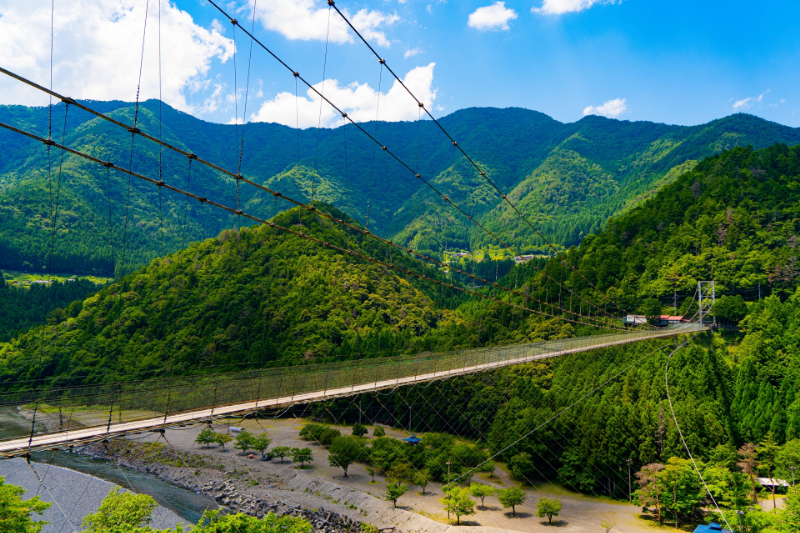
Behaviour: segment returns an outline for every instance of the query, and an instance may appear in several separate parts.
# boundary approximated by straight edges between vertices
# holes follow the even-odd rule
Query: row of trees
[[[239,450],[244,456],[251,449],[259,452],[264,460],[273,457],[279,457],[282,463],[285,457],[290,457],[294,463],[298,463],[302,466],[313,461],[313,451],[309,448],[299,448],[287,446],[276,446],[269,450],[272,439],[265,433],[254,435],[246,430],[241,430],[235,438],[226,433],[216,433],[210,428],[206,428],[199,433],[194,441],[206,447],[213,443],[221,445],[223,449],[227,443],[234,441],[233,448]]]

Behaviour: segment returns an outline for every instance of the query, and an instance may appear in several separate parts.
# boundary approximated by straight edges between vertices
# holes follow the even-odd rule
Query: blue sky
[[[520,107],[541,111],[564,123],[578,120],[588,112],[617,118],[694,125],[742,111],[791,126],[800,127],[800,2],[770,2],[654,0],[532,0],[524,1],[420,0],[361,2],[338,0],[336,5],[349,14],[396,73],[404,77],[439,116],[471,106]],[[360,120],[377,117],[387,120],[415,119],[417,107],[383,76],[379,112],[377,108],[380,65],[362,44],[346,32],[334,11],[328,27],[328,8],[325,0],[259,0],[254,33],[313,84],[322,82],[327,33],[326,94]],[[134,100],[146,0],[83,0],[77,5],[55,0],[54,87],[79,98]],[[162,0],[162,95],[167,103],[207,120],[230,123],[235,117],[232,27],[204,0],[178,0],[170,4]],[[296,100],[294,78],[259,48],[253,49],[246,119],[275,121],[293,125],[336,125],[341,121],[301,89]],[[25,10],[10,0],[0,0],[0,46],[9,51],[2,64],[46,84],[49,76],[49,0],[32,0]],[[150,0],[142,88],[144,98],[158,96],[157,0]],[[249,41],[237,31],[236,46],[238,117],[243,117]],[[41,98],[4,80],[0,81],[0,103],[44,104]],[[251,25],[252,1],[228,1],[223,4],[246,28]]]

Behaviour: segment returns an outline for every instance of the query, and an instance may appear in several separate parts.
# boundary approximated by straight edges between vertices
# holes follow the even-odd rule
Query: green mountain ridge
[[[457,111],[440,121],[506,194],[510,194],[545,237],[557,245],[570,246],[601,227],[608,217],[622,212],[670,181],[689,164],[726,149],[747,145],[761,148],[777,142],[800,143],[800,131],[747,115],[735,115],[694,127],[613,120],[592,116],[565,125],[537,112],[521,109],[474,108]],[[47,148],[37,142],[3,130],[0,142],[0,267],[39,270],[48,263],[56,196],[60,206],[53,258],[57,269],[108,275],[113,269],[120,275],[186,245],[248,222],[188,201],[182,196],[133,179],[128,192],[128,177],[69,155],[64,158],[60,187],[58,181],[60,154],[52,150],[48,172]],[[252,123],[245,125],[242,173],[255,182],[275,188],[299,201],[310,201],[312,182],[315,198],[330,202],[366,225],[368,210],[370,231],[435,254],[448,249],[481,250],[499,246],[454,210],[354,128],[297,130],[276,124]],[[138,138],[131,142],[130,133],[72,107],[66,117],[65,144],[156,178],[160,175],[167,183],[266,218],[293,205],[247,185],[237,187],[234,180],[194,163],[167,150],[161,150],[154,144]],[[430,121],[378,123],[378,138],[468,212],[523,252],[542,251],[544,244],[528,226],[512,219],[498,197]],[[232,171],[237,170],[240,141],[233,126],[208,123],[163,105],[163,138]],[[1,106],[0,120],[46,136],[48,109]],[[159,102],[149,100],[140,105],[138,128],[158,136]],[[132,124],[133,105],[122,102],[89,102],[92,107]],[[64,106],[57,105],[53,114],[53,138],[60,140]]]

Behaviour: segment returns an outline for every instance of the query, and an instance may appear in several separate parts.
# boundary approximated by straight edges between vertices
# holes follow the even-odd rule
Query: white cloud
[[[512,9],[505,7],[505,2],[498,1],[489,6],[480,7],[476,11],[469,15],[468,22],[468,26],[482,31],[495,30],[510,30],[508,22],[517,18],[517,13]]]
[[[320,3],[310,0],[269,0],[258,4],[257,17],[266,29],[278,32],[290,40],[316,40],[325,41],[327,36],[332,43],[339,44],[353,42],[354,37],[346,23],[335,12],[329,13],[328,7],[317,7]],[[341,11],[346,15],[356,29],[367,39],[387,48],[390,44],[385,33],[378,28],[393,24],[400,19],[397,15],[363,9],[352,15],[345,7]]]
[[[146,4],[137,0],[84,0],[67,4],[56,2],[54,17],[54,90],[71,97],[85,99],[134,101],[136,94]],[[212,101],[194,109],[187,101],[187,96],[192,93],[211,91],[209,98],[218,98],[222,92],[219,84],[212,87],[207,76],[213,60],[227,61],[233,54],[233,42],[214,30],[210,31],[194,23],[192,17],[169,2],[162,2],[161,27],[163,101],[179,109],[200,114],[219,105]],[[42,85],[49,85],[50,57],[50,0],[0,0],[0,47],[3,51],[3,66]],[[140,99],[158,98],[158,48],[157,25],[158,8],[150,5]],[[49,97],[4,76],[0,80],[0,104],[45,105]]]
[[[218,19],[214,19],[211,24],[212,30],[216,31],[221,34],[225,33],[226,29]]]
[[[627,110],[626,99],[618,99],[610,100],[599,106],[587,106],[583,111],[583,116],[592,115],[598,115],[610,118],[616,118]]]
[[[294,93],[282,92],[262,104],[259,110],[250,117],[250,121],[271,122],[278,123],[293,127],[298,123],[301,128],[316,127],[320,116],[320,98],[310,89],[296,100]],[[368,85],[355,82],[341,87],[336,79],[329,79],[324,82],[324,95],[357,122],[376,120],[378,93]],[[418,106],[396,80],[388,92],[380,94],[379,121],[410,121],[418,119]],[[430,109],[436,97],[436,90],[432,88],[434,63],[428,65],[417,67],[408,72],[403,81],[414,94]],[[321,121],[322,127],[335,127],[342,124],[342,117],[327,104],[323,103]],[[322,82],[313,86],[322,93]]]
[[[733,109],[749,109],[755,103],[759,103],[763,101],[764,93],[763,93],[757,97],[750,97],[736,101],[733,105]]]
[[[409,59],[407,58],[412,57],[422,53],[422,50],[418,48],[414,48],[412,49],[408,49],[404,54],[404,59]]]
[[[596,4],[607,4],[621,3],[622,0],[544,0],[541,7],[534,7],[530,11],[547,15],[558,15],[570,12],[579,12],[589,8]]]

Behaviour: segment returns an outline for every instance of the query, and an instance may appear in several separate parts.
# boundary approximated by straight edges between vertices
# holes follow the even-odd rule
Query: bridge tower
[[[712,310],[715,303],[715,282],[713,281],[699,281],[698,284],[699,306],[699,322],[702,327],[704,318],[707,313]],[[713,320],[712,327],[716,327],[716,319],[714,315]]]

